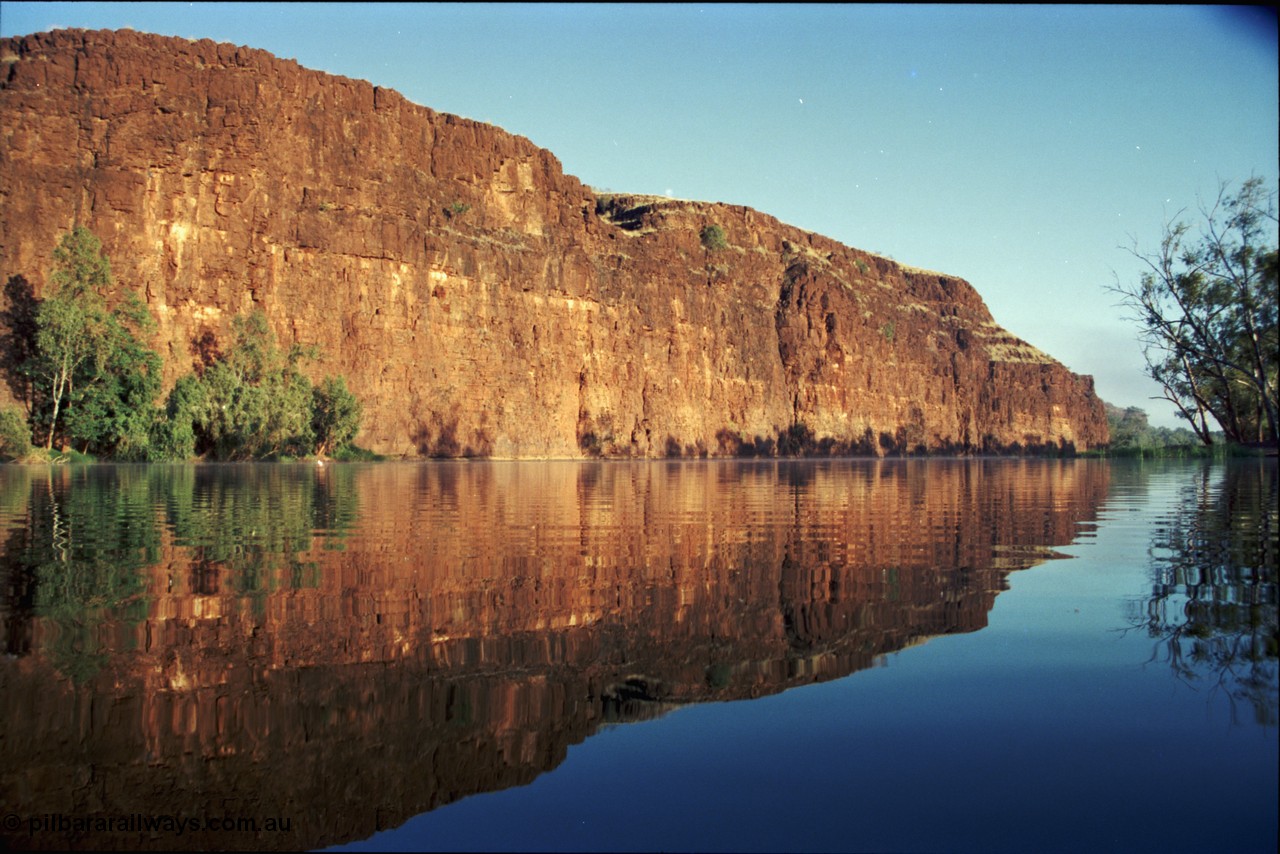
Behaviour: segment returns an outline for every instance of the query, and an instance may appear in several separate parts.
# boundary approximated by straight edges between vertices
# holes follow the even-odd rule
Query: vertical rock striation
[[[414,105],[392,90],[309,70],[260,50],[132,32],[66,30],[0,41],[0,280],[21,276],[41,295],[52,247],[74,223],[88,226],[102,239],[121,287],[140,291],[159,324],[154,344],[164,359],[167,384],[192,368],[196,340],[226,335],[231,316],[260,307],[281,339],[319,347],[314,375],[343,373],[366,408],[360,443],[382,453],[409,456],[568,457],[767,453],[891,453],[1087,449],[1107,441],[1105,417],[1090,380],[998,328],[975,290],[961,279],[902,266],[739,206],[632,196],[599,196],[563,170],[552,154],[500,129]],[[698,235],[712,223],[723,228],[728,247],[709,251]],[[0,402],[15,394],[0,383]]]

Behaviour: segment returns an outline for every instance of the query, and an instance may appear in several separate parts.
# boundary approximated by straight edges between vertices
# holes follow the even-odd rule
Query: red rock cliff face
[[[101,237],[121,287],[141,291],[156,320],[168,384],[192,368],[195,339],[226,334],[233,315],[261,307],[282,340],[320,346],[313,375],[343,373],[366,408],[360,444],[384,453],[409,456],[575,457],[801,452],[868,453],[1000,451],[1021,448],[1090,448],[1107,440],[1104,412],[1091,383],[998,327],[972,286],[957,278],[908,268],[741,207],[640,197],[598,197],[531,142],[493,127],[418,107],[389,89],[308,70],[258,50],[121,31],[62,31],[0,41],[0,279],[24,276],[41,295],[52,249],[63,232],[81,223]],[[712,252],[699,242],[702,227],[720,225],[729,246]]]

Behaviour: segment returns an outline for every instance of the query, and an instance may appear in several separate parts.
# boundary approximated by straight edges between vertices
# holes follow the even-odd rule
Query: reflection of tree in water
[[[176,580],[195,595],[216,595],[223,584],[256,601],[269,589],[316,587],[319,568],[303,556],[321,534],[323,549],[338,549],[354,524],[358,508],[352,472],[338,465],[320,474],[303,466],[95,466],[7,472],[2,512],[16,522],[0,540],[0,575],[7,583],[0,605],[6,653],[23,656],[32,650],[32,618],[43,620],[45,635],[40,645],[59,671],[81,682],[93,676],[107,660],[105,625],[134,625],[146,618],[151,592],[146,570],[163,560],[162,527],[171,530],[174,544],[189,550],[190,577]],[[110,635],[117,642],[133,637],[129,632]]]
[[[1250,704],[1259,723],[1277,725],[1277,659],[1279,643],[1277,624],[1277,468],[1274,462],[1231,462],[1223,468],[1207,467],[1183,491],[1176,509],[1156,530],[1151,544],[1153,587],[1150,599],[1133,603],[1132,624],[1145,628],[1157,642],[1152,660],[1162,656],[1184,682],[1208,684],[1226,691],[1235,710],[1237,701]]]
[[[343,540],[354,524],[358,505],[352,470],[341,465],[319,472],[305,466],[232,465],[226,466],[179,466],[170,468],[164,494],[167,521],[177,544],[191,550],[190,592],[215,596],[227,583],[238,594],[256,597],[281,587],[315,587],[319,582],[316,562],[304,558],[320,533],[324,549],[341,549]]]
[[[159,534],[151,514],[147,477],[142,467],[106,467],[100,471],[53,469],[26,478],[24,523],[11,528],[0,557],[10,583],[3,609],[7,614],[6,650],[12,655],[29,652],[30,640],[27,631],[32,616],[44,619],[50,631],[41,644],[60,671],[79,681],[91,677],[104,663],[106,656],[98,647],[98,628],[106,619],[134,624],[146,616],[145,583],[141,570],[159,559]]]
[[[318,847],[367,835],[469,794],[522,785],[564,761],[570,749],[609,723],[654,718],[678,704],[742,699],[839,678],[929,636],[980,630],[1007,574],[1044,559],[1051,545],[1068,543],[1106,495],[1108,471],[1098,464],[903,461],[889,463],[605,464],[427,464],[419,466],[153,466],[134,500],[161,542],[159,560],[139,569],[145,625],[123,625],[121,608],[106,609],[95,649],[118,653],[129,636],[140,640],[128,655],[112,654],[91,684],[48,684],[51,670],[67,671],[47,653],[52,619],[30,615],[24,662],[0,669],[0,700],[7,698],[11,731],[0,747],[0,790],[12,812],[35,815],[56,809],[99,815],[206,809],[208,804],[310,805],[293,838],[244,837],[246,847]],[[224,847],[226,836],[188,834],[179,839],[113,838],[102,847]],[[322,570],[312,591],[290,573],[312,561]],[[48,517],[28,508],[26,490],[5,518]],[[21,602],[0,593],[0,623]],[[41,767],[43,787],[16,772]],[[49,580],[23,571],[34,594]],[[68,793],[59,780],[95,781]],[[323,551],[346,544],[351,553],[338,558]],[[12,553],[0,539],[0,569]]]

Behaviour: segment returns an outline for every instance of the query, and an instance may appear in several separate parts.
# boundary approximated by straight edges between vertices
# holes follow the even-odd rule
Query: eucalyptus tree
[[[341,377],[328,377],[315,387],[300,369],[304,360],[315,358],[315,349],[296,345],[282,349],[261,309],[232,319],[227,350],[204,367],[201,373],[179,378],[168,398],[164,414],[157,423],[155,443],[160,456],[184,458],[199,453],[219,459],[257,459],[310,454],[326,455],[351,443],[358,431],[362,408]]]
[[[1165,228],[1158,251],[1143,254],[1136,245],[1128,250],[1146,266],[1136,283],[1115,285],[1112,290],[1121,296],[1121,305],[1131,310],[1144,345],[1148,375],[1160,385],[1164,398],[1172,402],[1203,444],[1212,444],[1210,418],[1219,425],[1229,442],[1277,442],[1280,419],[1277,409],[1280,342],[1277,326],[1278,261],[1275,195],[1259,177],[1245,181],[1234,195],[1223,182],[1212,205],[1200,205],[1198,229],[1181,219],[1182,211]]]
[[[92,451],[130,456],[144,455],[150,423],[154,418],[153,403],[160,390],[160,358],[142,342],[153,326],[150,315],[136,295],[126,294],[114,309],[108,309],[107,294],[115,290],[115,282],[99,239],[84,226],[77,226],[62,237],[54,251],[49,277],[50,293],[36,307],[34,348],[21,369],[30,378],[33,419],[42,431],[45,449],[50,449],[59,435]]]

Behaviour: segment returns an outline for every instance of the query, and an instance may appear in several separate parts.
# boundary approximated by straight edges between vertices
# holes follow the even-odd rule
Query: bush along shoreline
[[[315,349],[296,345],[282,350],[261,309],[233,318],[225,342],[208,332],[194,346],[198,359],[192,372],[179,378],[161,402],[161,357],[145,343],[156,327],[143,301],[129,291],[112,307],[104,294],[116,291],[110,265],[95,234],[78,225],[62,237],[53,252],[48,295],[39,300],[23,276],[14,276],[4,285],[8,306],[2,318],[12,333],[0,346],[0,370],[21,403],[0,408],[0,461],[34,464],[73,464],[103,461],[294,461],[309,458],[369,462],[383,458],[353,444],[360,427],[361,406],[340,375],[313,383],[300,369],[317,355]],[[1200,436],[1190,430],[1151,427],[1142,408],[1106,405],[1111,445],[1079,455],[1096,458],[1211,458],[1276,456],[1275,445],[1252,446],[1226,442],[1222,434]],[[803,442],[792,448],[795,426],[766,455],[805,456]],[[719,231],[708,228],[701,237],[709,252],[719,248]]]
[[[1169,428],[1150,426],[1146,412],[1138,407],[1123,408],[1105,403],[1111,442],[1107,447],[1083,453],[1084,457],[1154,459],[1159,458],[1212,459],[1240,458],[1276,455],[1276,446],[1271,443],[1242,443],[1229,441],[1222,431],[1214,431],[1205,435],[1212,441],[1208,445],[1193,431],[1184,427]]]
[[[53,254],[49,295],[38,300],[23,276],[13,276],[5,286],[8,305],[5,320],[13,333],[0,354],[0,368],[22,404],[0,408],[0,459],[33,463],[73,463],[93,461],[288,460],[311,457],[344,460],[376,459],[375,455],[352,444],[360,426],[361,406],[340,375],[312,384],[300,367],[315,356],[314,347],[281,349],[261,309],[233,318],[225,351],[211,333],[199,342],[196,370],[180,378],[161,403],[161,357],[145,344],[155,325],[143,302],[131,292],[110,308],[104,295],[115,283],[98,238],[79,225],[61,239]]]

